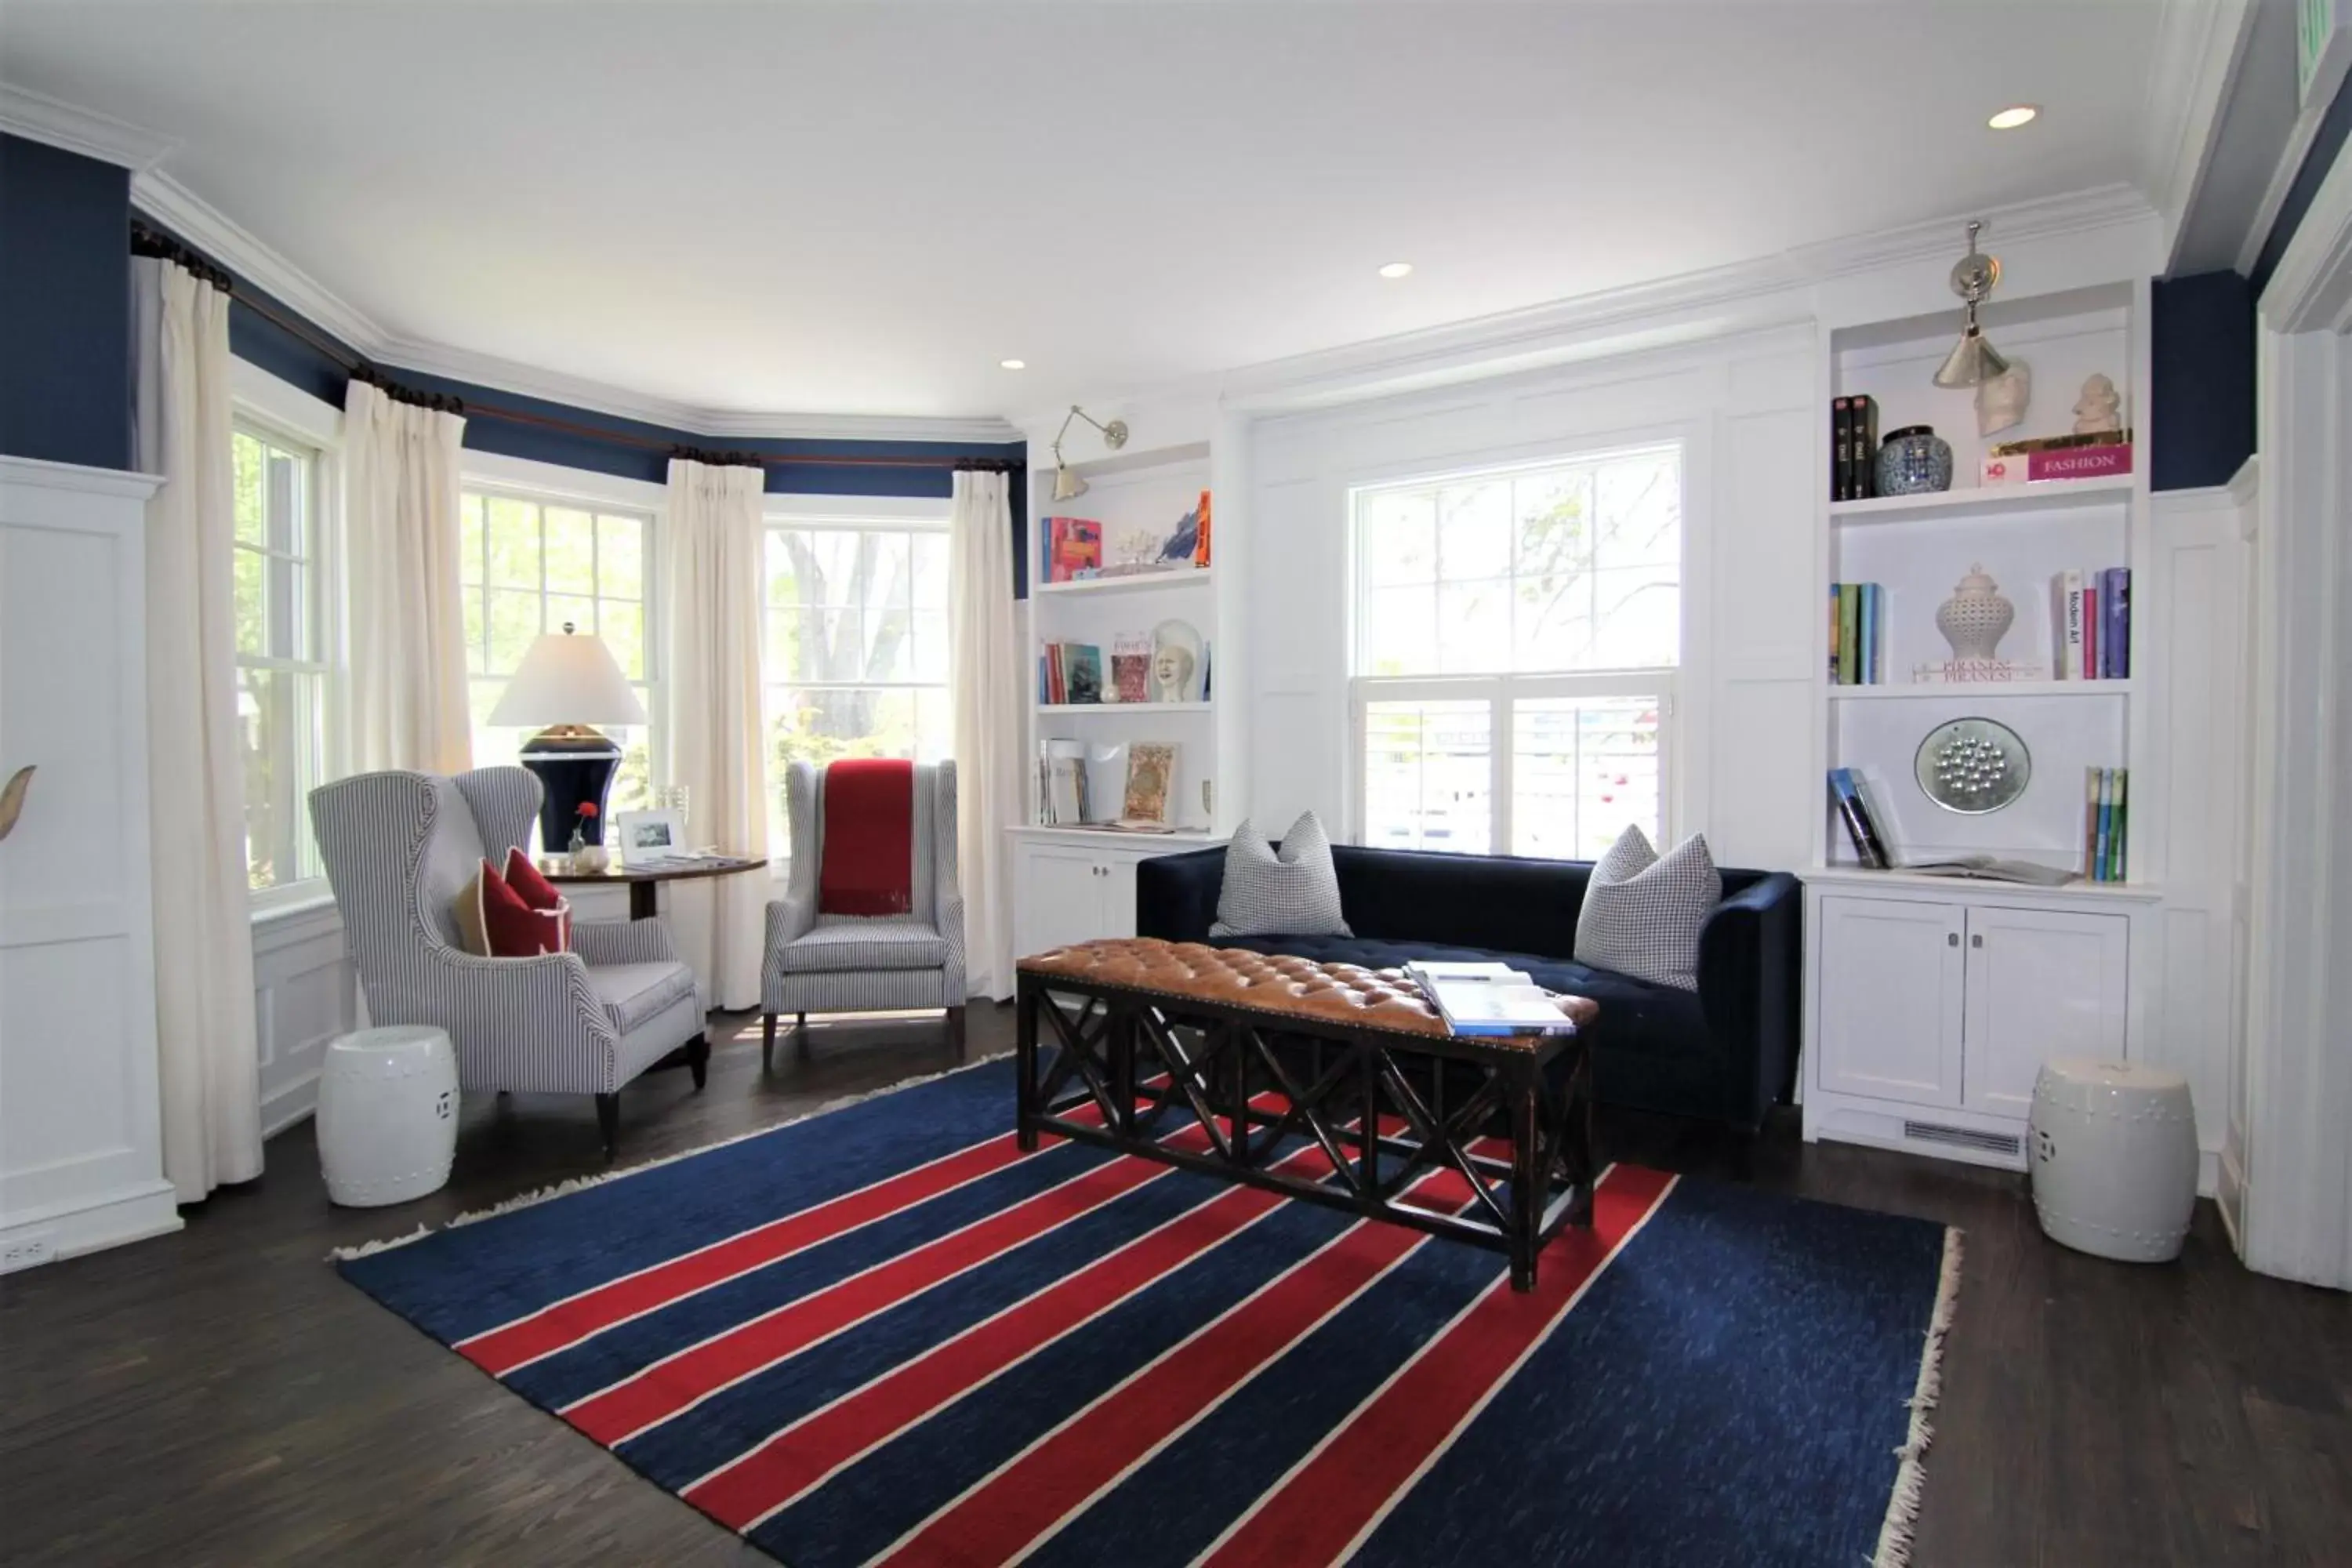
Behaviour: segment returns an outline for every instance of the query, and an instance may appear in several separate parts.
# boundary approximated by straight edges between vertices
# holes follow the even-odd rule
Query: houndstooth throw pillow
[[[1703,836],[1693,836],[1661,858],[1639,827],[1630,824],[1591,871],[1576,931],[1574,959],[1579,963],[1655,984],[1696,992],[1699,929],[1721,898],[1721,879]]]
[[[1279,856],[1263,833],[1246,819],[1236,828],[1228,846],[1216,919],[1209,930],[1212,937],[1273,934],[1352,934],[1343,917],[1330,842],[1318,817],[1311,810],[1302,815],[1282,839]]]

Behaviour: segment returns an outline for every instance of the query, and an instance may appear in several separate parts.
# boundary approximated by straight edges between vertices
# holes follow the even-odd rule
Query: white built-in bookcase
[[[1033,468],[1028,596],[1024,622],[1030,717],[1026,746],[1027,822],[1035,833],[1041,811],[1034,762],[1042,740],[1075,739],[1104,751],[1139,742],[1167,742],[1179,747],[1170,814],[1180,833],[1129,842],[1188,847],[1214,840],[1228,829],[1240,795],[1224,765],[1237,751],[1230,718],[1243,705],[1226,700],[1237,671],[1239,499],[1218,492],[1211,443],[1202,441],[1129,450],[1071,465],[1087,481],[1085,494],[1056,503],[1051,461]],[[1104,687],[1111,688],[1113,649],[1121,634],[1149,637],[1160,623],[1175,620],[1192,626],[1208,653],[1208,692],[1202,701],[1047,705],[1042,699],[1036,662],[1049,642],[1091,643],[1102,648]],[[1166,537],[1205,489],[1212,491],[1212,563],[1204,568],[1053,583],[1048,580],[1049,518],[1059,515],[1093,519],[1102,525],[1105,562],[1118,560],[1121,537],[1136,531]],[[1096,816],[1116,817],[1124,793],[1124,754],[1090,763],[1089,785]]]
[[[2148,282],[2137,279],[1997,301],[1983,313],[1986,333],[2003,353],[2032,366],[2032,390],[2024,423],[1990,439],[2069,434],[2082,383],[2096,372],[2115,381],[2136,445],[2129,478],[1983,489],[1973,391],[1936,387],[1932,374],[1957,335],[1951,309],[1900,319],[1826,321],[1820,330],[1815,668],[1818,810],[1805,896],[1804,1048],[1799,1085],[1806,1133],[2020,1169],[2036,1073],[2053,1057],[2145,1058],[2161,1040],[2155,1020],[2168,780],[2157,741],[2169,651],[2155,557],[2147,466],[2158,431],[2149,418]],[[1991,575],[2017,612],[1997,651],[2011,662],[2052,667],[2057,639],[2051,584],[2059,573],[2120,565],[2132,569],[2131,679],[1952,684],[1914,680],[1915,667],[1941,665],[1951,653],[1934,623],[1937,610],[1973,568]],[[1829,798],[1828,770],[1854,769],[1897,865],[1975,853],[2081,870],[2086,768],[2130,768],[2128,879],[2044,889],[1863,868]],[[1830,501],[1830,400],[1857,393],[1875,399],[1879,432],[1927,424],[1954,448],[1954,485],[1942,494]],[[1969,715],[2008,724],[2029,748],[2032,773],[2022,797],[1999,812],[1968,816],[1938,808],[1916,784],[1918,744],[1937,723]],[[1874,582],[1884,588],[1883,684],[1840,687],[1829,673],[1828,583]]]
[[[2004,353],[2031,365],[2033,391],[2022,425],[1979,439],[1971,390],[1936,387],[1931,375],[1956,336],[1952,312],[1824,330],[1828,396],[1868,394],[1877,402],[1879,433],[1927,423],[1954,448],[1954,484],[1946,493],[1822,503],[1824,574],[1816,662],[1822,694],[1822,772],[1846,766],[1859,773],[1883,836],[1899,861],[1981,853],[2080,869],[2085,768],[2131,767],[2131,818],[2155,822],[2162,782],[2144,763],[2146,687],[2134,679],[2049,679],[2010,685],[1915,683],[1915,667],[1939,665],[1950,655],[1934,616],[1963,576],[1980,565],[2017,610],[1998,650],[2003,658],[2055,671],[2052,581],[2060,572],[2129,565],[2138,584],[2148,581],[2146,284],[2143,280],[2000,303],[1986,312],[1986,332]],[[2081,384],[2095,372],[2114,379],[2138,439],[2129,477],[1979,489],[1979,463],[1990,442],[2068,433]],[[1912,762],[1922,736],[1944,721],[1977,714],[2013,728],[2029,748],[2032,774],[2024,796],[1998,813],[1967,816],[1938,808],[1916,786]],[[1877,582],[1884,591],[1883,683],[1841,686],[1830,679],[1826,588],[1830,582]],[[1812,856],[1816,868],[1860,868],[1824,789]],[[2131,632],[2134,657],[2162,633],[2159,606],[2136,593]],[[2147,882],[2147,858],[2134,850],[2124,885],[2074,885],[2073,892],[2129,892]],[[1824,492],[1830,457],[1826,404],[1821,435]]]

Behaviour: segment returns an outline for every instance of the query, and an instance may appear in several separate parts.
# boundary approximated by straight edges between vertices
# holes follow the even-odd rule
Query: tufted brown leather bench
[[[1449,1037],[1445,1025],[1412,980],[1398,972],[1148,938],[1102,940],[1060,948],[1020,960],[1021,971],[1139,991],[1176,999],[1213,1002],[1249,1009],[1279,1018],[1307,1019],[1424,1036]],[[1598,1014],[1598,1004],[1584,997],[1560,997],[1561,1011],[1579,1026],[1589,1025]],[[1503,1047],[1520,1042],[1499,1037],[1487,1042]]]
[[[1514,1288],[1533,1289],[1537,1252],[1565,1224],[1589,1225],[1593,1180],[1591,1055],[1577,1034],[1457,1037],[1402,972],[1140,937],[1096,941],[1036,953],[1018,963],[1018,1134],[1024,1150],[1048,1131],[1509,1253]],[[1332,1163],[1318,1177],[1285,1173],[1278,1157],[1310,1134]],[[1176,1147],[1161,1122],[1188,1115],[1206,1135],[1206,1153]],[[1412,1184],[1461,1179],[1463,1189],[1433,1207],[1410,1196]],[[1497,1118],[1510,1127],[1507,1161],[1478,1151],[1479,1135]],[[1594,1000],[1561,995],[1557,1005],[1580,1028],[1599,1015]],[[1466,1074],[1474,1087],[1447,1098],[1451,1074]]]

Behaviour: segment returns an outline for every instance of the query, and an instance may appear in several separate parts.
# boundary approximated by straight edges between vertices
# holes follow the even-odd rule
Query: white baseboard
[[[177,1208],[175,1189],[167,1182],[158,1181],[124,1191],[0,1220],[0,1272],[9,1272],[178,1230],[184,1226]]]
[[[295,1079],[274,1089],[263,1097],[261,1103],[262,1135],[265,1142],[315,1114],[320,1072],[314,1069]]]

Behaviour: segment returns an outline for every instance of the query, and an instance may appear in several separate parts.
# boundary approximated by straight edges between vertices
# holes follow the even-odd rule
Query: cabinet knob
[[[1981,949],[1984,944],[1981,933],[1971,934],[1970,946],[1977,949]]]
[[[1956,947],[1959,945],[1960,938],[1958,932],[1948,932],[1948,946]]]

